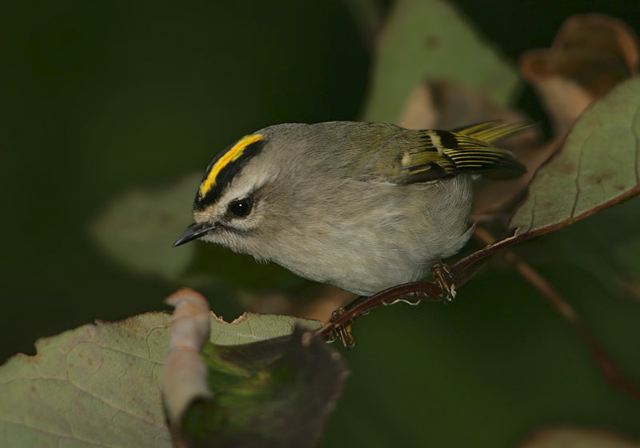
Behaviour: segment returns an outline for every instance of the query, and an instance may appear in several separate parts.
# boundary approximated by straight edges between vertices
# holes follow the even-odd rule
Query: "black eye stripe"
[[[194,209],[198,210],[202,210],[211,204],[215,203],[220,197],[225,188],[242,169],[250,159],[259,153],[266,142],[265,140],[260,140],[249,145],[245,148],[241,156],[237,159],[227,164],[218,174],[214,187],[202,198],[198,191],[194,203]],[[226,149],[212,161],[205,173],[205,178],[215,162],[227,152]]]

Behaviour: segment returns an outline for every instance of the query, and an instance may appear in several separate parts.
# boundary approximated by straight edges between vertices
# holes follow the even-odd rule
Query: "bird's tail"
[[[526,172],[526,167],[517,160],[511,151],[494,145],[499,140],[517,133],[533,125],[525,123],[506,123],[498,121],[488,121],[461,128],[451,131],[451,139],[441,139],[443,153],[451,162],[453,171],[457,173],[465,171],[481,173],[485,173],[491,177],[514,177]]]
[[[425,130],[417,131],[418,140],[402,155],[402,166],[406,174],[405,181],[409,183],[416,182],[425,182],[453,176],[460,174],[470,174],[481,173],[494,178],[505,178],[514,177],[524,173],[526,169],[509,150],[502,148],[496,144],[498,140],[521,131],[532,125],[521,123],[505,123],[498,121],[488,121],[449,131],[441,130]]]

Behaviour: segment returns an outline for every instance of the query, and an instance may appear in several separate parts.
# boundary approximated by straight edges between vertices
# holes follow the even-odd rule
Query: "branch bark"
[[[514,266],[519,275],[539,292],[557,313],[568,321],[584,342],[606,380],[633,398],[640,401],[640,389],[619,370],[611,357],[599,342],[585,326],[575,310],[550,283],[514,252],[504,252],[504,259]],[[433,282],[415,282],[401,285],[384,290],[370,297],[360,297],[334,312],[330,321],[317,331],[328,341],[340,340],[345,346],[350,347],[356,345],[351,331],[351,325],[353,321],[377,308],[401,302],[418,306],[423,300],[442,301],[445,294],[439,285]],[[494,237],[484,228],[478,227],[475,234],[478,239],[487,244],[487,246],[463,258],[450,266],[455,285],[460,286],[473,276],[484,261],[513,244],[523,240],[522,236],[513,236],[496,242]]]

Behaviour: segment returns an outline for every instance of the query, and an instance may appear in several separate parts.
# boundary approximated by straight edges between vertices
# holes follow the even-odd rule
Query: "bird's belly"
[[[316,215],[319,219],[306,221],[302,232],[287,234],[286,240],[290,251],[272,251],[269,258],[301,276],[317,281],[331,284],[360,295],[370,295],[392,286],[420,279],[435,261],[453,255],[464,245],[470,236],[468,218],[471,202],[470,181],[463,176],[429,186],[408,186],[403,189],[392,186],[385,195],[367,198],[367,190],[352,192],[352,201],[339,207],[343,211],[338,217],[332,209]],[[353,213],[343,212],[353,208]],[[350,208],[354,202],[359,206]]]
[[[297,251],[302,256],[292,260],[273,260],[299,275],[319,282],[331,284],[359,295],[371,295],[381,290],[400,284],[420,279],[439,256],[425,249],[424,244],[418,241],[410,242],[401,248],[396,244],[389,244],[382,235],[379,241],[364,240],[355,236],[336,243],[318,244],[307,245]]]

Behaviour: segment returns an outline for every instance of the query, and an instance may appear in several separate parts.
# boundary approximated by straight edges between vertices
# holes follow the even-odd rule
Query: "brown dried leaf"
[[[605,16],[592,14],[572,17],[565,22],[549,50],[535,50],[525,53],[521,61],[521,71],[524,77],[534,84],[553,121],[556,137],[542,146],[535,148],[522,148],[515,151],[528,170],[526,174],[517,179],[504,182],[486,182],[475,199],[474,214],[478,220],[497,211],[510,208],[522,195],[535,176],[539,168],[561,149],[564,143],[564,136],[571,128],[576,120],[594,100],[605,95],[617,84],[637,72],[639,55],[637,39],[631,30],[621,21]]]
[[[417,85],[407,98],[403,107],[398,123],[401,126],[408,129],[428,129],[437,127],[439,115],[433,100],[433,96],[431,91],[431,87],[428,81],[423,81]]]
[[[450,129],[478,122],[497,119],[510,122],[517,121],[526,121],[526,117],[522,114],[498,103],[483,94],[462,85],[444,80],[425,80],[418,84],[407,98],[401,115],[398,124],[409,129],[426,129],[431,128]],[[528,137],[532,139],[532,133],[528,133]]]
[[[166,299],[166,303],[173,305],[175,309],[171,322],[168,353],[162,373],[162,382],[163,398],[169,421],[175,424],[184,413],[189,404],[199,398],[211,398],[211,393],[206,382],[207,374],[206,367],[200,356],[200,348],[208,338],[210,327],[210,311],[206,299],[198,293],[189,289],[183,289],[176,292]]]
[[[638,42],[634,33],[624,22],[604,15],[590,14],[571,17],[563,24],[550,49],[529,51],[521,57],[521,74],[534,85],[552,119],[556,135],[563,135],[569,130],[578,117],[592,101],[605,95],[616,85],[637,72],[639,56]]]

